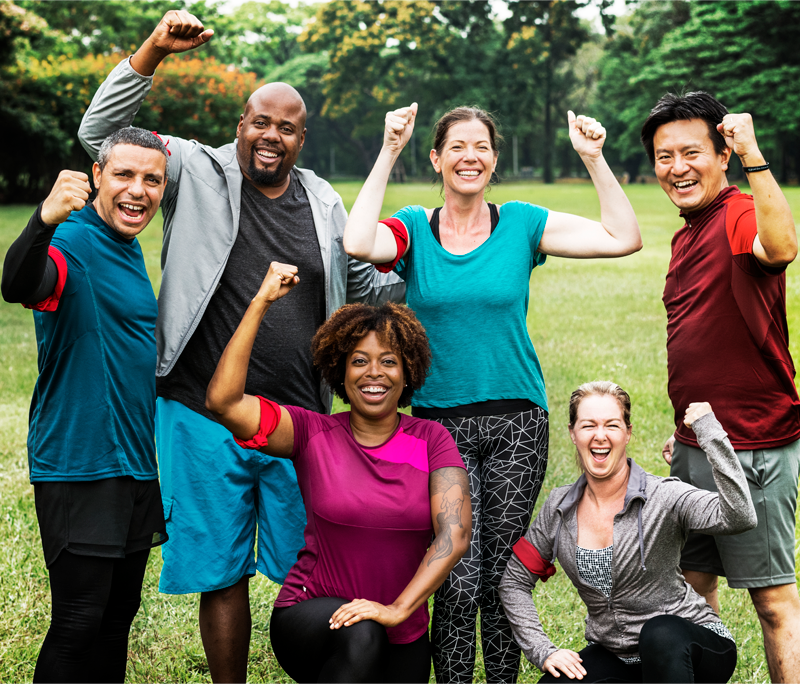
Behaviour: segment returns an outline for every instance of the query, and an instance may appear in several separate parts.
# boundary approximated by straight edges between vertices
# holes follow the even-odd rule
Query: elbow
[[[767,255],[766,262],[769,267],[776,268],[784,268],[791,264],[796,259],[798,251],[797,244],[789,245],[779,250],[773,250]]]
[[[214,389],[213,385],[209,385],[206,395],[205,402],[205,407],[214,417],[219,419],[223,417],[226,411],[226,403],[222,397]]]
[[[352,233],[348,234],[348,230],[346,228],[343,238],[343,248],[347,255],[352,258],[363,262],[367,261],[369,255],[367,251],[363,249],[361,245],[359,245],[356,239],[352,237]]]

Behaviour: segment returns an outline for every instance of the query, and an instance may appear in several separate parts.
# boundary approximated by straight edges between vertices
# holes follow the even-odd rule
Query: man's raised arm
[[[747,175],[754,201],[758,234],[753,244],[753,254],[764,266],[783,268],[794,260],[798,250],[796,233],[794,223],[789,205],[758,147],[751,115],[746,113],[726,115],[716,129],[724,136],[726,143],[739,157]]]
[[[164,16],[151,34],[133,56],[116,67],[97,91],[82,120],[78,135],[82,145],[92,158],[96,159],[100,146],[107,136],[119,129],[130,126],[142,102],[151,88],[153,75],[158,65],[170,54],[182,52],[198,47],[212,38],[213,30],[204,28],[203,24],[194,16],[185,11],[170,10]]]

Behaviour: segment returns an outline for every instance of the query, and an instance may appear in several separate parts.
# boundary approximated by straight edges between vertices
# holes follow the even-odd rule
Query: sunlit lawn
[[[672,414],[666,391],[665,316],[661,300],[671,237],[680,224],[676,211],[656,185],[626,187],[639,219],[645,243],[644,250],[626,259],[577,261],[551,258],[532,274],[528,328],[544,369],[551,412],[550,463],[540,503],[553,487],[570,482],[577,474],[566,430],[566,407],[570,392],[583,381],[609,378],[629,390],[633,401],[634,435],[629,452],[645,468],[663,476],[668,470],[659,455],[661,445],[672,429]],[[36,374],[36,349],[31,314],[16,305],[0,304],[0,569],[0,681],[31,681],[37,653],[49,621],[49,591],[27,471],[26,440],[28,403]],[[160,552],[152,553],[141,608],[134,624],[130,646],[129,681],[193,681],[209,679],[196,621],[198,596],[168,597],[157,592]],[[733,680],[768,682],[758,623],[745,591],[721,589],[722,617],[737,639],[740,660]],[[583,646],[584,609],[562,572],[535,590],[544,624],[555,644],[577,650]],[[599,218],[599,205],[591,185],[500,184],[491,190],[490,200],[499,203],[515,198],[563,211]],[[269,650],[268,619],[277,588],[260,575],[250,583],[253,624],[249,676],[252,681],[288,681]],[[406,204],[439,205],[438,190],[427,184],[391,185],[384,206],[386,216]],[[0,255],[4,253],[26,222],[33,207],[4,207],[0,209]],[[799,358],[797,340],[800,324],[800,268],[795,264],[788,270],[787,291],[793,356]],[[160,218],[144,233],[141,240],[155,289],[159,284]],[[359,183],[335,183],[348,207],[354,202]],[[537,681],[539,670],[524,661],[521,682]],[[800,217],[800,188],[787,189],[796,219]],[[479,664],[475,679],[484,679]]]

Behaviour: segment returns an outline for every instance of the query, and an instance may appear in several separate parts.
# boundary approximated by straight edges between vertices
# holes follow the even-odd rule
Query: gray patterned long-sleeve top
[[[574,484],[554,489],[520,544],[527,549],[526,563],[536,571],[532,573],[516,553],[512,555],[499,587],[501,599],[516,639],[528,659],[541,669],[546,659],[558,649],[543,631],[531,591],[538,580],[550,576],[543,571],[557,559],[579,593],[588,610],[585,634],[587,641],[599,643],[620,657],[637,656],[640,629],[650,618],[663,614],[677,615],[697,624],[721,621],[718,616],[684,579],[679,568],[680,552],[691,530],[712,534],[735,534],[754,528],[757,522],[744,473],[725,432],[712,412],[696,420],[692,427],[711,464],[718,493],[698,489],[675,478],[662,478],[646,472],[629,458],[630,474],[623,508],[614,518],[613,542],[614,547],[612,592],[608,597],[582,580],[576,564],[577,528],[577,506],[587,485],[584,474]],[[538,566],[530,561],[531,553],[542,561]]]

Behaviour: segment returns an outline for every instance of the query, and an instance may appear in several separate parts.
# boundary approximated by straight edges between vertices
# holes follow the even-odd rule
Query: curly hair
[[[320,370],[323,380],[340,399],[350,404],[344,385],[347,357],[361,339],[370,332],[375,331],[381,343],[389,347],[402,358],[404,375],[406,383],[398,402],[399,407],[408,406],[414,392],[424,384],[431,362],[431,353],[425,329],[409,307],[388,302],[379,307],[355,303],[342,306],[319,328],[312,341],[313,364]]]

